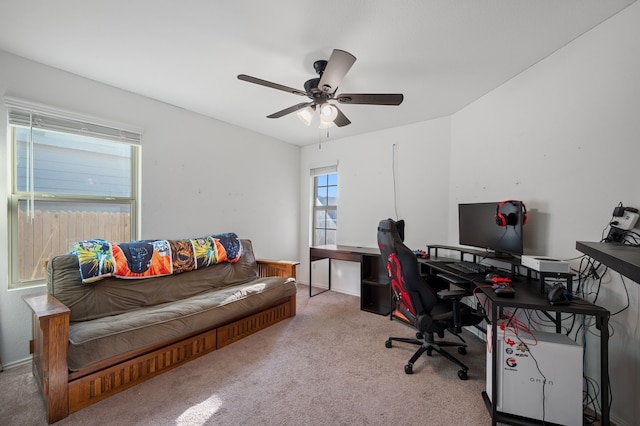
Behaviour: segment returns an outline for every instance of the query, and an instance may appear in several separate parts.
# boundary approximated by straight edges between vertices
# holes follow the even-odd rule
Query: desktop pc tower
[[[492,396],[491,374],[492,370],[491,358],[493,350],[497,359],[497,371],[496,378],[497,394],[496,409],[500,412],[563,425],[583,425],[582,388],[582,347],[565,335],[537,331],[529,332],[520,329],[517,337],[512,328],[507,327],[503,329],[500,322],[497,328],[497,348],[491,348],[491,326],[487,331],[487,349],[486,390],[490,400]]]

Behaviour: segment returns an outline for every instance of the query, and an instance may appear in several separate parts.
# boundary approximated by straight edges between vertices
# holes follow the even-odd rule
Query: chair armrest
[[[453,310],[453,320],[454,326],[453,328],[456,333],[460,333],[462,330],[461,307],[461,299],[466,296],[469,296],[469,292],[462,290],[442,290],[437,293],[437,298],[444,300],[449,300],[452,302]]]
[[[67,356],[68,352],[70,312],[69,308],[50,294],[41,294],[37,295],[24,295],[23,299],[32,312],[32,339],[30,343],[30,351],[33,355],[33,373],[41,390],[47,410],[48,423],[52,423],[68,416],[68,369]]]
[[[277,261],[273,260],[257,259],[256,262],[257,262],[259,275],[261,277],[277,276],[280,277],[296,278],[296,266],[300,263],[293,261],[285,261],[281,260]]]

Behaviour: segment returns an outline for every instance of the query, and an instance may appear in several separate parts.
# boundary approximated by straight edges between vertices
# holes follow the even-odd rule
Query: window
[[[11,248],[10,252],[11,284],[13,288],[42,283],[46,276],[46,261],[54,255],[68,252],[76,241],[93,238],[100,238],[117,242],[136,239],[136,207],[139,184],[137,166],[141,133],[102,125],[70,113],[50,113],[51,109],[34,107],[18,101],[5,100],[9,111],[8,126],[12,164],[10,219]]]
[[[337,224],[337,181],[338,177],[335,166],[330,168],[313,169],[314,181],[313,226],[313,230],[312,245],[317,245],[336,244]],[[332,173],[325,173],[330,170]]]

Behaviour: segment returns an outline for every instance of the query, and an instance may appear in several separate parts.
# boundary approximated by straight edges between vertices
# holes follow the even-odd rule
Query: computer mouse
[[[570,301],[566,294],[566,289],[561,284],[557,284],[550,289],[549,288],[548,297],[549,303],[553,305],[565,305],[570,303]]]
[[[498,296],[503,297],[514,297],[515,293],[515,290],[510,286],[498,286],[500,287],[494,289],[494,293]]]
[[[496,278],[497,278],[501,277],[496,273],[490,272],[492,273],[488,273],[485,277],[485,281],[488,282],[494,282],[495,277]]]
[[[488,273],[485,278],[485,282],[489,283],[493,283],[494,285],[505,284],[510,285],[513,281],[509,278],[500,276],[499,274],[495,273]]]

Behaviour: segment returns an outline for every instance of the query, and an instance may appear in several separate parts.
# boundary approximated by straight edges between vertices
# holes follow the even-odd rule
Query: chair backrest
[[[386,265],[396,305],[396,314],[400,314],[414,325],[419,316],[429,314],[437,301],[437,297],[434,291],[426,282],[420,274],[416,255],[402,242],[395,222],[391,218],[379,221],[377,236],[378,244],[383,260]]]

